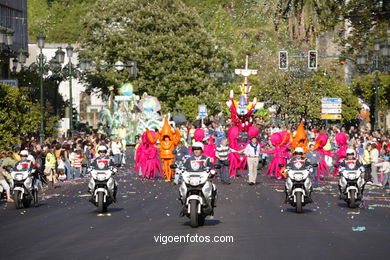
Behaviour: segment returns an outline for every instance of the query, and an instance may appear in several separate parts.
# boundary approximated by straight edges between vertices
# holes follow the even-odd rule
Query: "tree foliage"
[[[171,0],[129,0],[114,0],[109,2],[100,0],[89,12],[84,25],[86,29],[82,44],[83,54],[97,63],[113,64],[119,60],[126,62],[133,59],[138,62],[138,77],[132,81],[139,95],[145,92],[156,97],[163,102],[165,111],[184,110],[186,117],[192,117],[194,111],[199,103],[207,103],[212,113],[219,105],[218,95],[223,92],[222,83],[214,82],[210,79],[210,72],[222,67],[223,62],[232,60],[230,52],[222,47],[217,47],[213,38],[209,36],[195,10],[186,6],[179,1]],[[87,75],[86,80],[90,85],[91,89],[101,89],[99,82],[117,86],[128,80],[128,74],[126,70],[120,73],[104,66]],[[186,107],[190,104],[192,99],[192,107]]]
[[[357,98],[352,93],[347,86],[324,71],[320,71],[315,73],[312,77],[300,78],[292,72],[287,72],[275,77],[262,87],[261,86],[260,92],[269,99],[266,102],[267,106],[274,106],[280,116],[287,118],[291,121],[296,122],[303,118],[310,118],[314,120],[319,120],[321,113],[321,98],[329,97],[334,98],[342,98],[343,102],[342,111],[343,120],[351,120],[356,119],[358,112],[359,106]]]
[[[35,39],[37,35],[41,32],[45,33],[48,42],[64,42],[73,43],[78,42],[82,31],[83,30],[82,21],[88,11],[90,6],[96,1],[94,0],[29,0],[28,3],[29,34],[32,39]]]
[[[38,132],[39,121],[40,117],[39,106],[29,101],[25,91],[21,90],[16,87],[2,84],[0,84],[0,146],[10,146],[11,144],[18,143],[21,136]]]
[[[355,95],[363,99],[366,103],[370,104],[374,104],[375,96],[375,90],[376,78],[375,74],[370,74],[362,76],[353,80],[351,84],[351,89]],[[390,105],[390,75],[383,73],[378,73],[379,82],[378,83],[378,104],[381,109],[388,109]]]

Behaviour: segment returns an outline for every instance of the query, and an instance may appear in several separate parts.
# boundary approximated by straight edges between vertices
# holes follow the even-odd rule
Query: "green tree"
[[[146,92],[157,97],[163,104],[163,112],[175,110],[183,111],[186,117],[193,118],[193,110],[189,110],[187,106],[191,103],[189,97],[192,99],[193,107],[197,108],[196,104],[207,103],[211,113],[220,107],[220,95],[224,90],[221,83],[211,81],[209,72],[222,68],[223,62],[232,60],[230,52],[222,47],[217,47],[214,39],[208,34],[195,10],[186,6],[182,2],[173,0],[114,0],[109,2],[100,0],[89,12],[84,24],[86,28],[82,44],[82,53],[97,63],[104,63],[113,64],[119,60],[125,61],[134,60],[138,62],[138,77],[132,81],[139,94]],[[86,80],[90,85],[91,90],[103,90],[110,85],[118,86],[129,79],[127,71],[119,73],[113,69],[102,67],[97,67],[96,71],[87,74]]]
[[[44,32],[46,34],[48,42],[63,42],[74,43],[78,42],[82,31],[83,30],[82,21],[88,11],[90,6],[96,1],[94,0],[28,0],[28,6],[29,34],[32,39],[35,39],[40,32]]]
[[[20,90],[16,87],[0,84],[0,146],[9,146],[14,143],[19,143],[21,136],[37,132],[40,118],[39,106],[29,101],[25,91]]]
[[[339,80],[324,71],[317,71],[312,77],[300,78],[293,72],[286,72],[276,77],[265,84],[260,89],[260,93],[267,98],[266,102],[268,106],[275,106],[279,115],[292,121],[298,121],[301,117],[310,118],[316,120],[320,120],[321,110],[321,98],[328,97],[338,97],[343,99],[342,114],[343,120],[351,120],[356,119],[359,111],[359,106],[357,98],[348,87]]]
[[[332,12],[337,6],[340,1],[312,0],[279,0],[277,4],[278,8],[276,14],[277,20],[276,25],[282,19],[286,19],[288,22],[288,28],[291,39],[297,39],[307,41],[314,41],[316,37],[321,30],[321,24],[325,23],[330,16],[334,19]]]
[[[359,97],[363,99],[366,103],[370,104],[374,104],[375,96],[375,74],[369,74],[360,77],[353,80],[350,86],[354,94]],[[390,105],[390,75],[383,73],[378,73],[379,82],[378,91],[378,104],[380,109],[388,109]]]

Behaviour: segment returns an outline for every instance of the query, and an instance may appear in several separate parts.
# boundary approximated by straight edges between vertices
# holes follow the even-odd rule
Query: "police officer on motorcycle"
[[[92,162],[90,166],[91,168],[98,169],[98,162],[102,161],[106,162],[104,169],[111,169],[113,170],[113,174],[112,177],[116,172],[116,170],[114,162],[108,154],[108,148],[104,145],[100,145],[98,148],[98,157],[95,158]],[[114,180],[114,186],[113,197],[116,202],[117,187],[117,183],[115,179]]]
[[[213,160],[209,157],[202,154],[204,150],[204,146],[203,143],[199,142],[195,142],[192,146],[192,151],[193,155],[185,161],[184,166],[190,171],[195,171],[193,172],[199,171],[203,171],[205,166],[206,167],[212,167],[211,160]]]
[[[310,161],[303,157],[304,153],[303,149],[301,147],[297,147],[294,151],[293,156],[288,162],[286,166],[286,170],[297,170],[306,169],[310,167]],[[287,188],[286,187],[285,194],[286,196],[285,203],[288,203],[288,198],[289,196]],[[309,202],[310,201],[312,201],[311,196],[312,189],[308,193]]]
[[[212,158],[202,154],[204,150],[204,146],[203,143],[199,142],[195,142],[192,146],[192,151],[193,155],[185,161],[184,165],[187,170],[193,172],[200,172],[205,170],[205,167],[209,167],[209,168],[213,167],[211,162]],[[214,200],[211,202],[213,207],[215,207],[215,200],[217,192],[217,190],[214,185],[212,185],[214,190],[213,191],[213,196]],[[212,179],[215,175],[216,171],[215,170],[211,172],[210,176]]]
[[[286,167],[287,169],[298,170],[302,168],[302,167],[298,168],[297,169],[297,164],[298,162],[303,164],[303,169],[304,168],[306,168],[310,166],[310,165],[309,161],[305,158],[303,156],[304,152],[302,148],[301,147],[297,147],[294,151],[293,156],[288,162]]]
[[[349,148],[348,148],[346,152],[346,158],[341,161],[338,171],[341,173],[342,171],[347,169],[350,170],[358,170],[360,169],[363,174],[365,169],[364,167],[361,163],[355,156],[355,152],[353,149]],[[340,184],[339,183],[340,198],[341,199],[343,199],[345,195],[344,195],[342,191],[343,187],[340,186]],[[360,195],[361,194],[363,194],[364,186],[364,184],[361,189]]]
[[[346,153],[346,158],[342,160],[342,161],[339,167],[339,171],[341,171],[347,168],[351,170],[363,169],[362,165],[359,160],[355,158],[355,152],[354,150],[349,148]],[[354,167],[352,168],[348,167],[348,165],[354,165]]]
[[[15,165],[15,169],[18,169],[18,166],[24,163],[28,163],[29,167],[28,167],[32,174],[33,178],[33,185],[36,184],[37,181],[39,181],[39,185],[38,185],[39,187],[41,183],[40,182],[38,174],[37,167],[35,167],[32,155],[29,155],[28,151],[26,150],[22,150],[19,155],[21,159]]]

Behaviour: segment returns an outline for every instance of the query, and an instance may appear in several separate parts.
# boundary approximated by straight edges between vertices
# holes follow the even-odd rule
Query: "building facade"
[[[79,116],[79,123],[86,123],[94,128],[97,128],[99,121],[99,111],[106,106],[106,102],[104,102],[98,93],[87,94],[85,84],[76,78],[72,78],[72,90],[73,108],[75,108]],[[55,53],[60,46],[64,51],[67,45],[68,44],[58,43],[46,43],[42,51],[43,54],[46,58],[48,62],[55,57]],[[28,50],[29,56],[26,61],[25,67],[29,67],[31,64],[35,63],[40,52],[40,50],[36,44],[28,44]],[[70,97],[69,86],[69,80],[64,80],[59,85],[58,91],[65,101],[69,101]],[[69,129],[69,119],[68,108],[66,111],[65,117],[61,119],[59,132],[64,133]],[[71,58],[72,64],[77,65],[79,64],[79,59],[78,52],[75,52]],[[69,59],[65,54],[63,67],[67,65],[69,61]],[[19,70],[21,69],[19,64],[17,68]],[[79,46],[74,45],[75,49]]]
[[[19,50],[27,50],[28,46],[27,16],[27,0],[0,0],[0,32],[1,36],[7,35],[12,35],[12,45],[4,38],[4,40],[0,39],[0,79],[8,79],[10,70],[10,63],[12,59],[16,57]]]

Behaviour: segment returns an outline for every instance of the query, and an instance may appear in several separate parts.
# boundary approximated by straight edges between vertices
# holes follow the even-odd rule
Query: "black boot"
[[[114,202],[116,202],[117,188],[116,184],[114,187],[113,196]]]
[[[289,202],[289,197],[286,189],[285,191],[285,197],[284,204],[288,204]]]

